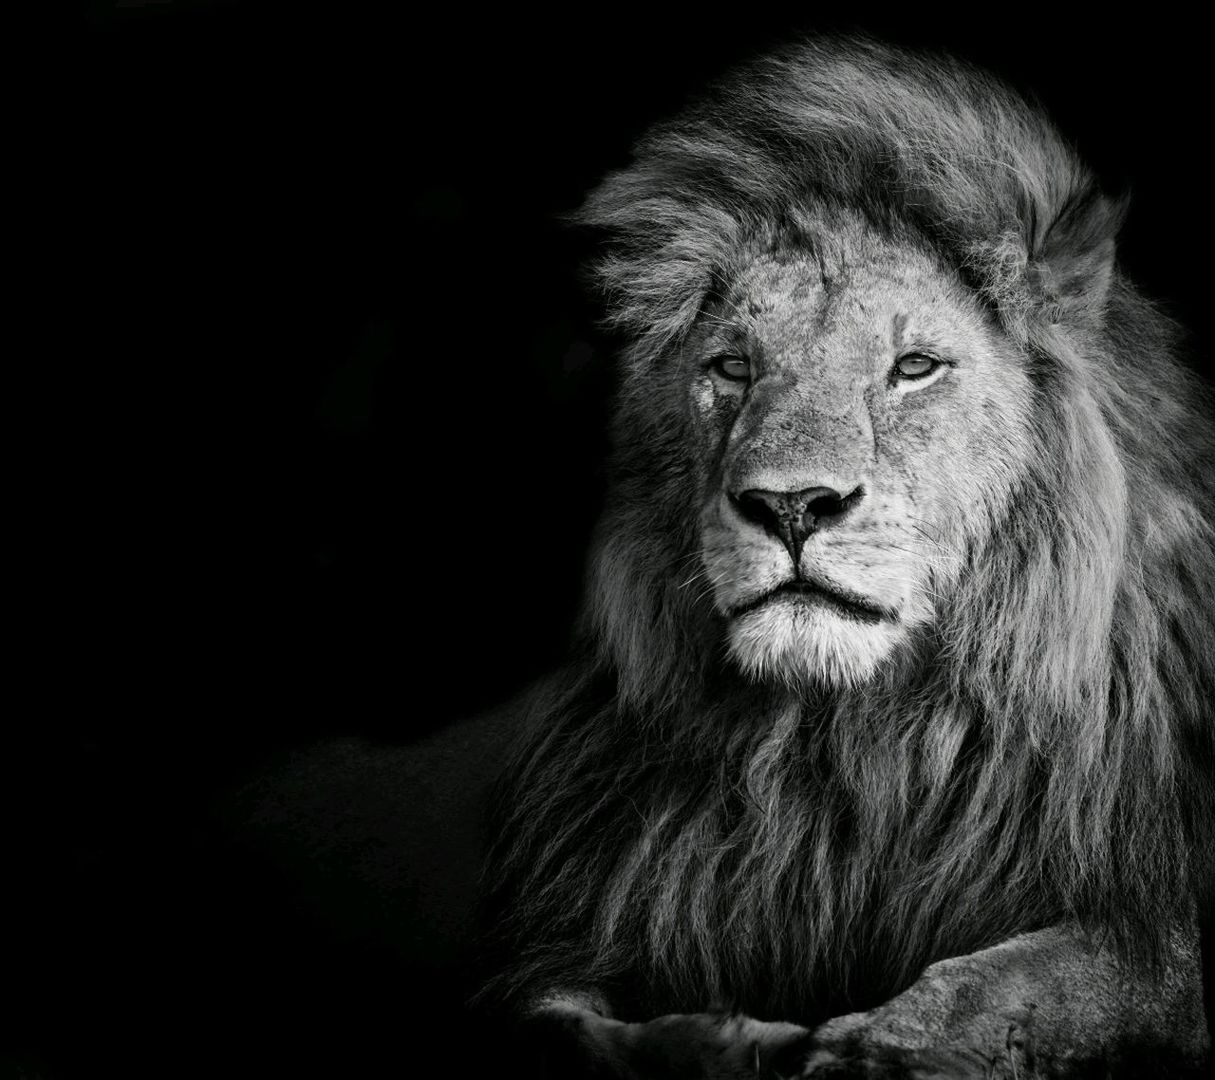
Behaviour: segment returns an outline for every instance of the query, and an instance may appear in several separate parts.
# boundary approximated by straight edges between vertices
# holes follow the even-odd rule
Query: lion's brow
[[[892,336],[892,340],[897,348],[902,341],[908,321],[908,317],[905,313],[899,312],[893,316]]]

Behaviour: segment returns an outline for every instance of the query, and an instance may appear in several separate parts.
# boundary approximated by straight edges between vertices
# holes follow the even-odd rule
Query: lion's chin
[[[790,685],[844,687],[859,685],[870,680],[904,635],[903,626],[893,619],[857,619],[821,603],[812,603],[795,596],[779,596],[730,620],[729,643],[731,655],[747,675],[758,680],[783,682]]]

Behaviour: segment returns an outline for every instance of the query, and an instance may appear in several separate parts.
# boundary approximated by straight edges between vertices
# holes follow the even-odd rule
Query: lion
[[[1115,245],[1127,200],[1109,197],[1041,111],[995,78],[960,61],[852,38],[802,41],[742,68],[638,143],[632,164],[606,178],[573,219],[602,238],[595,269],[611,326],[623,335],[610,492],[595,544],[574,660],[530,699],[526,724],[496,792],[480,954],[488,976],[477,1000],[487,1015],[516,1017],[556,1075],[1005,1077],[1202,1072],[1208,1057],[1196,925],[1210,895],[1215,757],[1215,441],[1206,393],[1180,362],[1181,333],[1119,270]]]
[[[1215,432],[1207,393],[1182,363],[1182,333],[1119,269],[1115,244],[1127,200],[1109,197],[1040,110],[993,77],[948,56],[905,51],[862,38],[803,40],[741,68],[639,142],[632,163],[604,180],[573,219],[601,243],[595,267],[609,325],[621,335],[609,491],[590,561],[584,608],[568,664],[512,708],[387,754],[350,743],[292,765],[285,790],[258,795],[260,821],[303,840],[308,862],[374,878],[364,918],[390,921],[433,988],[473,940],[478,1043],[506,1055],[495,1033],[512,1032],[528,1075],[620,1077],[1024,1077],[1200,1075],[1209,1062],[1196,927],[1210,909],[1215,815]]]

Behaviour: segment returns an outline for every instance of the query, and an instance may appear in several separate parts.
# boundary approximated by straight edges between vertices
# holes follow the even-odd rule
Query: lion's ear
[[[1098,319],[1101,315],[1114,270],[1117,234],[1127,211],[1129,200],[1126,196],[1111,198],[1093,190],[1068,202],[1055,218],[1036,247],[1029,266],[1030,282],[1052,321]]]

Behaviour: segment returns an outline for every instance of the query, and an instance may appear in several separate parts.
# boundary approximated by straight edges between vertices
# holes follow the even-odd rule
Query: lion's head
[[[633,164],[606,179],[577,217],[603,237],[597,268],[611,320],[624,335],[613,482],[592,565],[583,651],[554,692],[535,697],[532,734],[515,765],[496,866],[512,960],[506,985],[627,976],[657,1010],[702,1006],[706,987],[784,1016],[861,985],[897,984],[934,958],[972,950],[1016,931],[1072,916],[1149,947],[1208,873],[1215,751],[1207,702],[1215,687],[1215,442],[1203,392],[1177,359],[1177,331],[1120,273],[1114,249],[1124,204],[1108,197],[1047,119],[1007,87],[953,59],[901,53],[866,41],[804,43],[745,69],[639,143]]]
[[[953,60],[902,55],[872,43],[815,43],[758,63],[640,144],[635,165],[609,178],[581,211],[581,221],[606,229],[609,253],[598,264],[613,319],[631,337],[618,427],[621,482],[602,533],[594,616],[628,684],[641,698],[685,682],[676,670],[689,642],[725,641],[731,661],[754,679],[853,687],[898,668],[930,630],[973,638],[1015,618],[992,613],[990,600],[1014,601],[995,580],[987,602],[973,603],[976,564],[997,565],[1014,544],[1032,561],[1051,549],[1065,612],[1025,612],[1046,634],[1070,620],[1108,625],[1113,613],[1108,567],[1122,559],[1133,496],[1100,399],[1144,383],[1144,374],[1111,335],[1111,324],[1135,302],[1115,270],[1115,235],[1123,214],[1045,119],[999,83]],[[1152,311],[1131,347],[1167,350],[1168,325]]]
[[[704,590],[723,619],[730,654],[749,674],[801,683],[855,684],[866,680],[899,646],[934,623],[941,601],[954,589],[967,547],[984,541],[1026,470],[1033,400],[1028,365],[991,313],[940,256],[911,233],[883,235],[857,216],[835,213],[800,222],[796,234],[769,236],[745,246],[724,293],[707,303],[674,361],[682,371],[690,421],[688,452],[696,467],[702,574],[688,573],[688,587]]]

